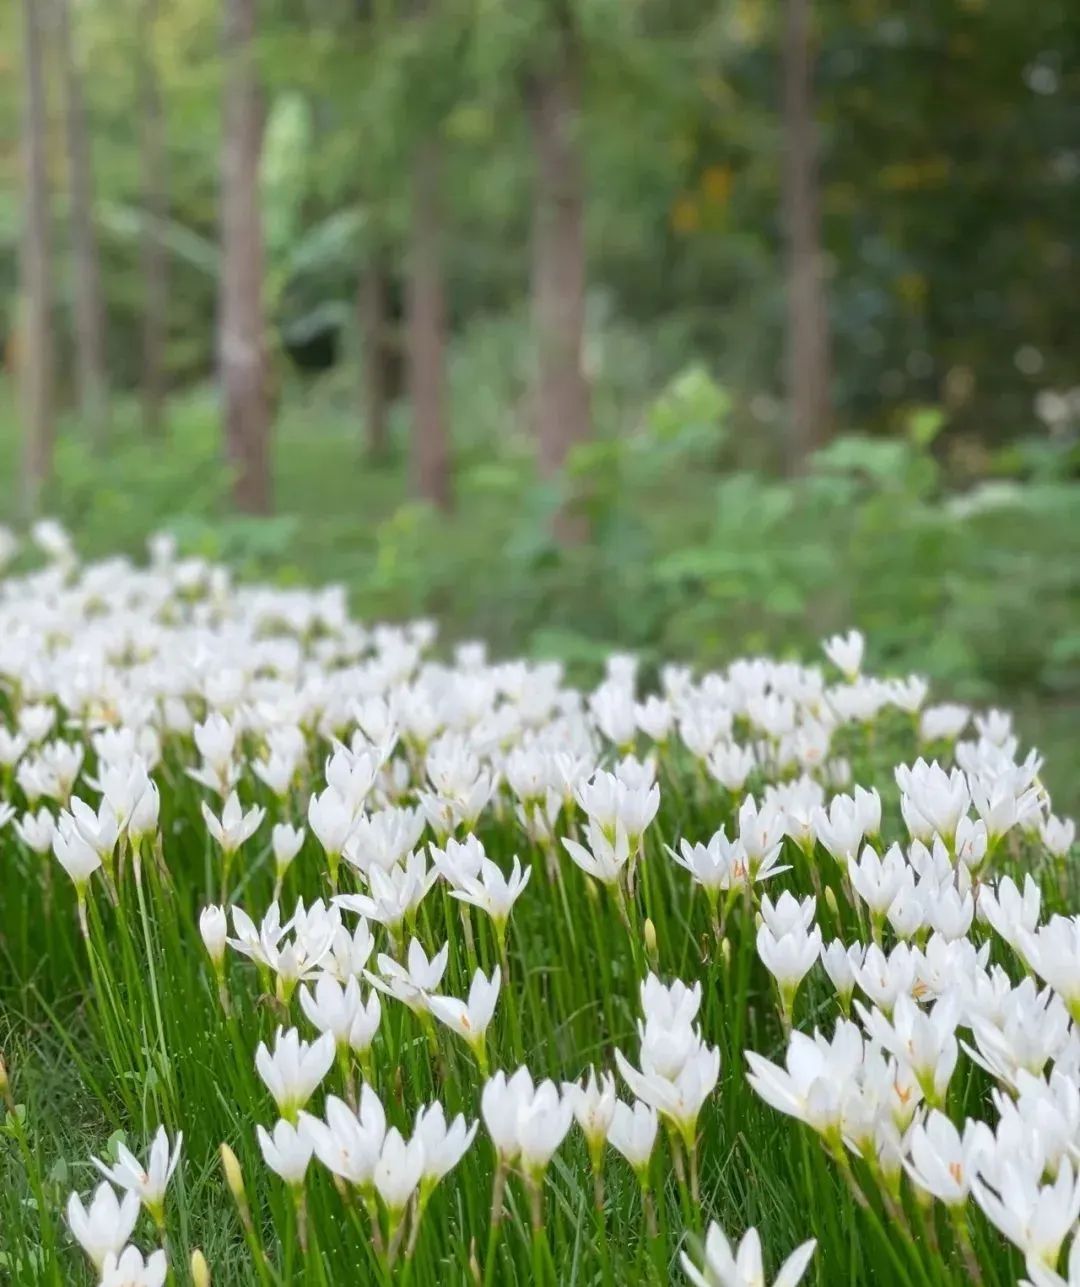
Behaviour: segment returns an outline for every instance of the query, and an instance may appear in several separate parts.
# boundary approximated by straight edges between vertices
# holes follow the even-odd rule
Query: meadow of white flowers
[[[166,1283],[690,1283],[728,1287],[805,1282],[1080,1284],[1080,917],[1072,914],[1074,825],[1053,815],[1035,751],[1022,755],[1008,714],[930,703],[924,680],[865,675],[860,634],[827,640],[820,664],[742,658],[709,675],[667,664],[647,694],[633,658],[613,655],[597,688],[577,691],[554,662],[494,661],[474,642],[440,655],[431,622],[369,627],[351,618],[343,593],[233,584],[228,572],[154,540],[145,566],[121,558],[83,565],[56,524],[34,530],[43,559],[0,582],[0,849],[4,865],[1,1263],[12,1281],[133,1287]],[[74,1100],[40,1090],[42,1041],[69,1070]],[[76,1113],[82,1154],[54,1165]]]

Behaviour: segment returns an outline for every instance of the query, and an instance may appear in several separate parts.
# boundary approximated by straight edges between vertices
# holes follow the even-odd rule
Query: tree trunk
[[[362,349],[363,377],[363,404],[366,450],[372,460],[384,460],[388,453],[388,387],[386,354],[387,344],[387,281],[381,258],[375,253],[362,270],[357,297],[357,320]]]
[[[256,0],[225,0],[224,76],[224,129],[222,163],[222,252],[219,357],[224,399],[224,424],[226,455],[234,470],[233,498],[238,509],[250,513],[268,513],[271,507],[269,374],[262,300],[264,262],[258,180],[264,120],[263,104],[257,80],[253,47],[256,28]]]
[[[142,214],[140,257],[143,293],[141,397],[143,425],[148,434],[157,436],[163,431],[167,384],[166,357],[168,326],[168,255],[163,239],[163,229],[168,217],[165,123],[158,78],[155,48],[158,0],[140,0],[138,17],[137,68]]]
[[[831,418],[829,328],[824,276],[816,128],[814,117],[813,64],[810,25],[810,0],[787,0],[783,55],[783,106],[784,130],[783,179],[783,217],[787,246],[787,300],[786,385],[792,438],[790,468],[798,471],[810,453],[828,440]]]
[[[54,434],[52,325],[51,312],[49,197],[46,152],[46,107],[43,68],[42,12],[39,0],[23,0],[23,62],[24,92],[22,134],[25,198],[20,269],[23,318],[19,329],[17,353],[21,375],[24,428],[23,477],[23,502],[29,515],[38,512],[42,487],[49,481],[52,471]]]
[[[441,215],[439,205],[440,170],[438,141],[431,137],[420,144],[413,161],[411,222],[407,288],[408,380],[412,417],[411,469],[414,495],[443,509],[452,508],[449,438],[446,420],[445,364],[446,330],[441,259]]]
[[[561,58],[536,76],[529,89],[529,113],[536,163],[536,191],[534,199],[532,286],[537,359],[535,409],[540,471],[546,477],[558,477],[573,446],[587,438],[590,431],[589,392],[583,364],[586,283],[584,171],[579,138],[581,107],[580,65],[570,38],[564,38]],[[581,540],[586,534],[583,517],[566,509],[556,519],[556,535],[565,541]]]
[[[70,213],[74,274],[75,349],[78,405],[94,444],[100,449],[105,430],[107,411],[106,319],[102,290],[100,260],[94,218],[94,190],[92,158],[83,87],[83,80],[72,32],[70,0],[56,0],[55,8],[60,58],[63,72],[66,141],[70,179]]]

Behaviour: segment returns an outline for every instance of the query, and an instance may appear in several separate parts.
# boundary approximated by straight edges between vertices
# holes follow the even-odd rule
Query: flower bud
[[[201,913],[199,923],[200,933],[209,956],[214,966],[219,966],[224,958],[227,932],[226,916],[223,909],[214,905],[208,905]]]
[[[835,892],[831,886],[826,886],[825,891],[825,901],[831,913],[834,917],[839,915],[839,910],[838,901]]]
[[[658,949],[656,927],[651,918],[646,918],[644,925],[644,939],[646,954],[653,971],[658,970]]]
[[[193,1287],[210,1287],[211,1279],[209,1268],[201,1250],[197,1248],[192,1253],[190,1264],[190,1268]]]
[[[223,1142],[220,1147],[220,1155],[225,1176],[228,1186],[235,1200],[242,1209],[246,1209],[247,1205],[246,1192],[242,1172],[239,1161],[230,1146]]]

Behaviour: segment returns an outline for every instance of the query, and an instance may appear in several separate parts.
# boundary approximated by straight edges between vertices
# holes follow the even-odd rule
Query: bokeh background
[[[0,521],[23,526],[37,513],[60,516],[86,554],[137,553],[152,530],[171,529],[183,549],[279,582],[344,580],[363,617],[434,615],[448,640],[482,635],[496,651],[561,657],[585,676],[611,648],[708,664],[749,649],[806,655],[823,633],[856,624],[867,633],[872,664],[933,675],[941,695],[1017,708],[1024,731],[1050,753],[1050,783],[1065,806],[1080,796],[1061,757],[1080,708],[1080,14],[1072,0],[718,0],[12,0],[0,13]]]

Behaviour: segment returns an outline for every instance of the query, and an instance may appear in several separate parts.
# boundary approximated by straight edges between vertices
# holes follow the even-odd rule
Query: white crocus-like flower
[[[590,1068],[584,1083],[563,1083],[563,1095],[571,1104],[574,1118],[584,1134],[594,1169],[599,1168],[604,1145],[615,1113],[617,1101],[614,1077],[609,1074],[602,1074],[598,1082],[594,1069]]]
[[[816,927],[809,931],[801,924],[794,924],[778,935],[771,930],[768,924],[763,923],[759,928],[756,941],[758,954],[763,963],[776,980],[780,994],[784,1015],[790,1020],[798,988],[820,955],[822,940],[820,929]]]
[[[210,834],[227,856],[235,853],[256,831],[265,816],[265,809],[260,806],[255,806],[245,812],[235,791],[231,791],[226,799],[220,818],[211,811],[205,802],[201,802],[201,812]]]
[[[369,883],[369,894],[339,895],[333,900],[338,907],[358,914],[373,922],[384,925],[395,934],[406,919],[415,913],[437,878],[439,872],[433,867],[428,869],[423,851],[417,850],[403,863],[388,868],[372,867],[368,873]]]
[[[72,824],[66,824],[62,818],[52,838],[52,846],[55,856],[72,880],[78,892],[82,894],[94,872],[103,865],[101,856],[81,835]]]
[[[308,806],[308,825],[330,859],[340,857],[356,822],[356,811],[334,786],[328,786],[322,793],[311,797]]]
[[[846,1013],[854,989],[856,978],[856,970],[863,964],[865,949],[858,943],[847,946],[840,940],[835,940],[821,949],[821,959],[824,969],[835,989],[842,1006]]]
[[[836,635],[824,641],[823,649],[827,657],[849,681],[856,680],[861,668],[865,644],[864,636],[858,631],[853,629],[846,636]]]
[[[461,1113],[448,1124],[441,1104],[435,1103],[417,1110],[412,1137],[420,1142],[423,1152],[423,1166],[421,1186],[423,1202],[434,1188],[459,1162],[473,1142],[479,1126],[478,1120],[468,1124]]]
[[[986,1124],[968,1120],[962,1136],[948,1117],[935,1108],[924,1122],[913,1126],[907,1141],[910,1159],[905,1166],[913,1182],[921,1189],[948,1206],[961,1206],[966,1202],[976,1173],[984,1155],[993,1153],[993,1136]]]
[[[696,1126],[703,1104],[716,1085],[720,1070],[720,1048],[707,1046],[693,1022],[701,997],[700,984],[689,990],[680,980],[667,988],[651,974],[642,986],[641,994],[645,1020],[639,1024],[640,1046],[640,1067],[635,1067],[619,1049],[615,1053],[616,1063],[621,1075],[636,1097],[657,1110],[682,1136],[692,1155],[696,1147]]]
[[[564,836],[562,843],[573,862],[587,874],[606,885],[614,885],[621,880],[627,867],[631,852],[628,834],[620,822],[615,825],[614,834],[610,837],[598,822],[591,820],[586,829],[586,845]]]
[[[517,1131],[520,1150],[519,1156],[521,1168],[534,1185],[538,1184],[556,1152],[568,1133],[573,1118],[571,1105],[551,1080],[537,1085],[533,1094],[524,1098],[518,1109]]]
[[[388,1211],[392,1226],[400,1219],[424,1174],[424,1146],[421,1138],[415,1134],[407,1143],[397,1128],[391,1128],[386,1134],[373,1174],[374,1185]]]
[[[1048,923],[1033,931],[1017,928],[1015,946],[1027,965],[1060,995],[1075,1021],[1080,1022],[1080,916],[1066,917],[1054,914]]]
[[[96,1158],[91,1159],[104,1177],[123,1189],[136,1193],[157,1225],[161,1226],[164,1219],[164,1204],[167,1187],[180,1159],[183,1136],[179,1131],[171,1148],[165,1128],[160,1126],[155,1136],[145,1168],[135,1155],[121,1142],[117,1147],[117,1162],[110,1167]]]
[[[1032,1261],[1053,1268],[1057,1263],[1062,1245],[1080,1215],[1080,1185],[1071,1159],[1064,1159],[1054,1180],[1046,1184],[1037,1169],[1018,1158],[995,1167],[992,1181],[977,1177],[971,1189],[983,1212],[1008,1240]]]
[[[978,913],[1010,947],[1018,951],[1022,933],[1032,934],[1038,926],[1041,907],[1041,890],[1029,873],[1025,875],[1022,893],[1011,876],[1005,876],[994,886],[983,886],[979,893]]]
[[[1063,858],[1069,853],[1075,841],[1076,833],[1076,823],[1070,819],[1062,819],[1050,814],[1039,825],[1039,836],[1046,850],[1055,858]]]
[[[274,856],[276,873],[279,881],[294,860],[303,844],[305,833],[303,827],[294,827],[286,822],[273,825],[271,836],[271,845]]]
[[[123,1199],[118,1199],[115,1189],[104,1180],[94,1191],[89,1206],[85,1206],[77,1191],[70,1195],[67,1207],[67,1220],[73,1236],[87,1254],[95,1268],[100,1271],[108,1253],[118,1255],[128,1242],[137,1221],[140,1209],[140,1195],[132,1189],[125,1192]]]
[[[637,1099],[632,1106],[620,1101],[616,1102],[608,1129],[607,1142],[624,1157],[641,1180],[646,1179],[658,1129],[658,1116],[654,1108]]]
[[[1070,1250],[1066,1272],[1067,1276],[1063,1277],[1054,1270],[1033,1256],[1028,1258],[1026,1269],[1031,1278],[1020,1280],[1018,1287],[1080,1287],[1080,1236],[1074,1235]]]
[[[298,1186],[302,1184],[313,1153],[313,1142],[302,1121],[298,1127],[286,1120],[278,1120],[270,1134],[260,1125],[256,1127],[258,1142],[267,1166],[290,1186]]]
[[[387,1130],[385,1113],[381,1101],[366,1082],[361,1088],[359,1110],[356,1114],[343,1101],[332,1095],[325,1097],[325,1122],[305,1112],[300,1114],[300,1122],[320,1162],[335,1175],[363,1191],[371,1189]]]
[[[486,857],[482,859],[479,874],[474,878],[465,877],[451,895],[462,902],[474,906],[487,913],[494,923],[501,941],[512,908],[525,889],[532,874],[532,868],[527,868],[523,871],[519,860],[515,855],[509,876],[504,875],[500,868]]]
[[[28,849],[40,855],[47,854],[51,850],[57,822],[47,808],[42,807],[35,813],[28,811],[21,817],[14,820],[14,830]]]
[[[332,1034],[338,1051],[349,1050],[362,1053],[370,1049],[380,1022],[381,1008],[378,993],[371,991],[365,1004],[356,976],[350,976],[344,985],[328,974],[322,974],[317,978],[313,994],[306,985],[300,989],[300,1003],[305,1015],[315,1028],[322,1032]]]
[[[159,1249],[144,1258],[143,1253],[135,1246],[128,1246],[118,1256],[112,1253],[105,1257],[98,1287],[163,1287],[168,1271],[166,1252]]]
[[[438,987],[445,973],[449,954],[449,944],[445,945],[429,959],[419,939],[411,939],[404,965],[383,953],[377,957],[378,974],[365,970],[364,974],[370,984],[380,991],[402,1002],[416,1013],[428,1012],[430,997]]]
[[[260,1077],[270,1092],[283,1118],[294,1122],[299,1110],[305,1106],[333,1064],[336,1048],[332,1033],[325,1032],[313,1043],[302,1041],[296,1029],[283,1030],[278,1028],[272,1053],[262,1041],[256,1052],[255,1064]]]
[[[860,1071],[864,1057],[864,1037],[855,1023],[840,1021],[830,1042],[817,1033],[812,1037],[797,1031],[791,1033],[784,1068],[772,1063],[753,1051],[745,1051],[751,1071],[747,1078],[754,1090],[771,1106],[779,1111],[803,1121],[835,1144],[839,1132],[844,1094]]]
[[[735,1252],[717,1222],[709,1225],[705,1239],[703,1264],[699,1270],[687,1252],[681,1253],[680,1260],[688,1280],[696,1287],[766,1287],[760,1241],[756,1228],[749,1228]],[[803,1278],[816,1246],[816,1241],[811,1239],[798,1247],[786,1260],[772,1283],[772,1287],[795,1287]]]
[[[478,969],[474,974],[467,1001],[440,995],[431,995],[428,999],[428,1007],[436,1019],[464,1039],[474,1054],[483,1073],[487,1071],[486,1034],[494,1013],[501,985],[501,969],[496,965],[489,979]]]
[[[219,967],[223,961],[227,939],[227,921],[224,909],[215,905],[207,905],[200,914],[199,925],[200,934],[211,961],[215,967]]]

